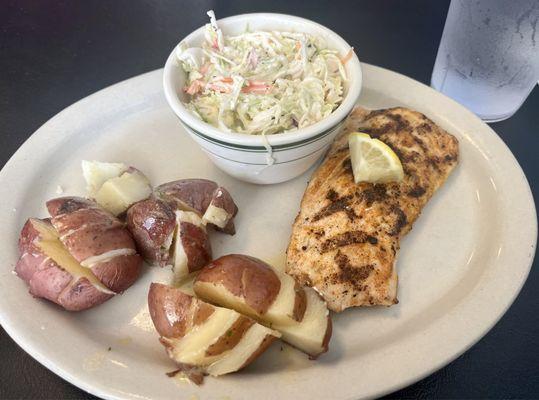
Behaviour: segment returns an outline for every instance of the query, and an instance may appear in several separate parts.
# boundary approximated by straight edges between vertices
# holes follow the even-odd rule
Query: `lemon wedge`
[[[350,134],[348,139],[351,158],[351,164],[355,182],[385,183],[396,181],[402,181],[404,174],[402,165],[398,157],[392,149],[380,140],[371,138],[368,134],[356,132]]]

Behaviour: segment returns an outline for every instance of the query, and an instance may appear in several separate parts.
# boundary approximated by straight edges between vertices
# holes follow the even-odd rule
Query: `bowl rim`
[[[178,66],[175,62],[175,51],[178,45],[175,45],[166,61],[163,74],[163,86],[166,99],[169,105],[181,121],[197,134],[220,144],[228,144],[252,147],[282,146],[302,142],[310,142],[313,137],[324,136],[343,122],[352,110],[358,100],[362,86],[362,72],[359,60],[355,51],[348,63],[348,74],[355,77],[340,105],[327,117],[316,123],[294,131],[263,136],[259,135],[251,135],[235,132],[226,132],[199,119],[187,109],[179,98],[172,84],[172,76]],[[314,21],[305,18],[279,13],[247,13],[230,16],[217,21],[223,23],[230,23],[237,19],[256,18],[283,20],[291,20],[298,24],[307,24],[324,33],[343,45],[353,49],[342,37],[330,29]],[[184,41],[191,41],[204,33],[204,25],[183,38],[178,44]]]

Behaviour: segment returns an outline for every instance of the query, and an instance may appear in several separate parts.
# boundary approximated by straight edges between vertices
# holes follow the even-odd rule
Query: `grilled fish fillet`
[[[301,284],[313,287],[323,296],[331,310],[339,312],[349,307],[375,305],[391,305],[397,303],[397,276],[395,264],[400,238],[408,232],[424,206],[437,189],[443,184],[458,162],[458,143],[456,138],[446,132],[421,113],[404,108],[395,108],[371,111],[357,107],[348,119],[342,134],[337,137],[322,164],[314,174],[303,196],[300,211],[294,223],[290,242],[287,252],[287,272],[298,280]],[[405,174],[403,182],[383,184],[354,183],[348,147],[348,132],[359,131],[380,139],[392,148],[401,160]]]

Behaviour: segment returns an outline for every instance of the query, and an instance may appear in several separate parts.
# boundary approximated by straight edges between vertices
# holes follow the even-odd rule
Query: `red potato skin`
[[[91,268],[93,272],[107,288],[116,293],[122,293],[135,283],[140,274],[140,268],[133,268],[133,265],[140,265],[142,261],[140,256],[137,254],[116,257],[108,261],[100,262]]]
[[[202,324],[214,312],[213,307],[173,287],[158,283],[151,283],[148,295],[148,303],[150,315],[157,331],[162,337],[177,338],[182,338],[193,326]]]
[[[73,211],[66,213],[55,214],[55,225],[63,231],[68,231],[72,225],[78,227],[88,224],[94,227],[103,227],[103,229],[121,228],[124,225],[116,218],[113,219],[109,218],[103,218],[103,210],[99,208],[80,208]],[[90,203],[88,207],[97,207],[96,203]]]
[[[155,196],[168,203],[173,209],[177,209],[197,212],[201,216],[207,209],[212,199],[212,195],[218,186],[215,182],[203,179],[186,179],[169,182],[161,185],[155,188],[154,192]]]
[[[61,197],[50,200],[46,203],[47,210],[51,216],[55,217],[59,216],[63,214],[71,214],[80,209],[98,208],[95,202],[90,200],[79,197]],[[83,221],[78,222],[80,225]]]
[[[222,208],[231,216],[230,220],[224,228],[220,228],[212,224],[215,229],[231,235],[235,235],[235,228],[233,220],[238,212],[238,208],[234,202],[231,195],[226,189],[222,187],[218,187],[215,191],[212,198],[210,204],[218,208]]]
[[[167,376],[171,378],[175,376],[179,373],[182,373],[186,377],[192,382],[198,386],[202,385],[204,378],[205,374],[201,367],[194,367],[186,364],[176,363],[178,369],[174,371],[166,373]],[[162,344],[166,346],[163,342]]]
[[[177,209],[196,212],[199,216],[203,216],[210,204],[223,209],[232,216],[227,225],[222,229],[212,224],[215,229],[231,235],[235,234],[235,227],[232,219],[237,215],[238,209],[229,192],[224,188],[218,186],[215,182],[203,179],[185,179],[166,183],[159,186],[154,190],[154,195],[168,204],[174,209]]]
[[[236,232],[235,227],[233,220],[230,220],[224,228],[220,228],[212,224],[212,225],[214,228],[215,229],[229,235],[235,235]]]
[[[21,230],[18,242],[18,246],[19,254],[21,255],[26,252],[33,254],[37,254],[40,250],[35,244],[35,239],[39,236],[39,232],[35,229],[32,223],[32,219],[28,219]],[[50,217],[45,219],[41,219],[40,221],[44,222],[50,226]]]
[[[302,287],[296,282],[295,287],[295,302],[294,306],[293,317],[296,321],[300,321],[303,319],[306,309],[307,303],[306,298],[306,294]]]
[[[226,334],[220,337],[211,345],[207,348],[205,354],[209,357],[219,355],[225,352],[234,348],[241,340],[245,334],[256,322],[252,319],[243,315],[229,328],[228,332],[234,332],[230,336]],[[244,366],[248,364],[249,363],[245,363]]]
[[[82,262],[90,257],[102,254],[116,249],[127,248],[136,250],[134,242],[128,231],[123,227],[119,227],[104,229],[103,226],[90,226],[86,227],[82,226],[75,232],[65,237],[61,237],[61,241],[77,261]]]
[[[98,305],[110,299],[113,295],[98,291],[86,278],[80,278],[74,285],[70,286],[68,290],[64,291],[60,296],[58,300],[60,305],[70,311],[81,311]]]
[[[141,273],[142,265],[142,259],[136,252],[135,242],[129,232],[118,219],[98,206],[95,202],[78,197],[62,197],[47,201],[46,205],[52,218],[51,222],[58,232],[63,244],[77,261],[82,262],[89,257],[100,255],[109,251],[117,249],[131,249],[136,253],[131,256],[117,256],[110,260],[104,261],[91,266],[92,272],[103,284],[116,293],[121,293],[134,283]]]
[[[40,297],[60,304],[59,299],[62,292],[72,281],[72,276],[57,265],[54,261],[50,260],[43,254],[39,254],[23,253],[16,264],[15,271],[20,278],[27,282],[29,288],[29,292],[35,297]]]
[[[328,351],[329,345],[330,340],[332,335],[332,320],[329,314],[327,318],[328,322],[326,332],[322,343],[323,351],[320,353],[314,356],[309,357],[312,359],[315,359],[320,355]]]
[[[39,234],[32,224],[31,219],[28,219],[22,229],[19,237],[18,246],[20,258],[16,266],[15,271],[20,278],[26,281],[29,281],[34,273],[40,269],[44,269],[47,267],[43,263],[46,257],[36,245],[34,241],[38,238]],[[50,226],[50,219],[44,219],[41,221],[48,223]]]
[[[168,238],[173,234],[177,223],[175,214],[168,204],[156,198],[151,198],[133,205],[127,212],[127,223],[140,251],[148,261],[161,266],[171,262],[169,252],[170,248],[164,248]],[[188,268],[190,272],[200,269],[212,259],[211,243],[205,229],[187,222],[180,222],[177,233],[187,257]]]
[[[241,369],[245,367],[251,363],[267,350],[267,349],[277,338],[274,336],[270,335],[266,335],[266,336],[260,346],[245,362],[239,369]]]
[[[57,304],[70,311],[81,311],[98,305],[111,298],[113,295],[101,292],[83,277],[77,282],[73,282],[73,277],[52,260],[48,258],[34,242],[39,236],[39,232],[34,228],[30,218],[22,229],[19,241],[19,247],[20,257],[15,268],[17,275],[28,284],[30,293],[35,297],[44,298]]]
[[[47,266],[44,265],[45,256],[40,255],[27,252],[19,252],[20,256],[17,262],[14,270],[17,276],[26,282],[28,282],[37,271],[41,269],[45,269]]]
[[[106,211],[98,207],[96,203],[81,198],[71,197],[64,197],[51,200],[47,202],[47,207],[52,217],[51,222],[59,234],[62,242],[77,261],[82,262],[89,257],[99,255],[111,250],[122,248],[136,249],[132,237],[119,220]]]
[[[281,284],[280,279],[268,265],[262,261],[253,257],[237,254],[231,254],[219,258],[213,261],[202,269],[195,280],[194,287],[196,292],[198,282],[205,282],[222,285],[233,295],[244,299],[245,303],[259,315],[263,315],[275,300],[280,290]]]
[[[165,246],[168,239],[173,233],[176,226],[176,219],[174,211],[164,202],[155,198],[151,198],[134,204],[127,212],[127,226],[134,238],[138,248],[142,255],[149,263],[161,266],[166,265],[169,261],[169,255],[170,245]]]
[[[179,228],[179,233],[182,245],[183,248],[187,256],[187,265],[190,273],[199,270],[210,262],[212,258],[211,244],[206,231],[201,227],[185,222],[181,222]]]

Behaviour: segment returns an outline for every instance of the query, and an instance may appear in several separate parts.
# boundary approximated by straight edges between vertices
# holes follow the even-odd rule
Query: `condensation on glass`
[[[433,72],[431,84],[437,90],[451,97],[471,110],[484,120],[491,122],[506,119],[515,113],[525,100],[539,79],[539,0],[452,0],[449,9]]]

